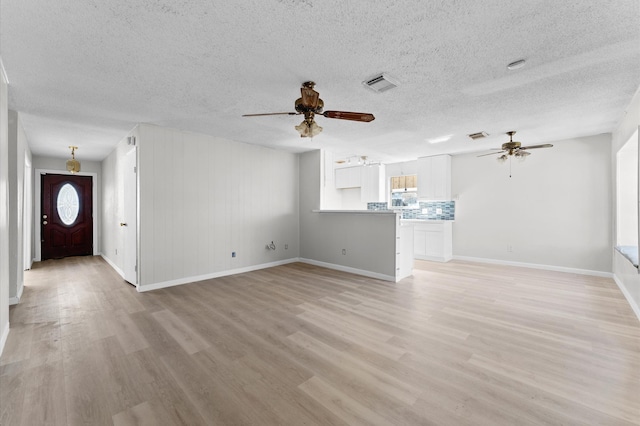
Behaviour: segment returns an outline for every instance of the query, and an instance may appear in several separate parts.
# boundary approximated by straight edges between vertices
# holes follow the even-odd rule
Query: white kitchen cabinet
[[[413,274],[414,258],[414,235],[413,226],[410,224],[403,223],[399,214],[396,217],[396,282]]]
[[[362,179],[361,184],[361,202],[382,202],[386,201],[385,184],[385,172],[384,165],[371,165],[362,167],[362,171],[361,175]]]
[[[417,162],[418,168],[418,198],[426,200],[435,200],[446,201],[451,199],[451,156],[447,155],[437,155],[439,156],[424,157],[418,158]]]
[[[430,223],[424,223],[414,222],[413,226],[414,230],[414,256],[416,259],[446,262],[452,259],[452,223],[448,222]]]
[[[362,171],[363,167],[359,166],[354,167],[349,167],[339,168],[335,169],[335,186],[337,189],[350,188],[361,187],[362,177]]]

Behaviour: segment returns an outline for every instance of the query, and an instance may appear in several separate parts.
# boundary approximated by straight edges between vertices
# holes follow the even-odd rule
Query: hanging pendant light
[[[80,162],[75,159],[75,149],[79,149],[78,148],[77,146],[68,146],[71,150],[72,159],[67,160],[66,165],[67,170],[72,173],[76,173],[80,171]]]

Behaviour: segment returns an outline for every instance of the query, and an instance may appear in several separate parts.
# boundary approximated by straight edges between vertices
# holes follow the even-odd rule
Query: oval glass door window
[[[57,197],[57,208],[58,214],[62,222],[66,225],[72,225],[77,219],[79,212],[79,197],[75,188],[67,182],[60,190]]]

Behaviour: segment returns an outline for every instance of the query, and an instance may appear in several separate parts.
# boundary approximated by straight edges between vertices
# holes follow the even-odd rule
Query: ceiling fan
[[[304,115],[304,119],[296,128],[302,137],[312,137],[317,135],[322,131],[322,127],[318,126],[313,118],[318,114],[328,118],[365,122],[373,121],[375,118],[372,114],[368,113],[337,111],[332,110],[323,112],[324,102],[319,97],[319,93],[314,90],[315,83],[312,81],[307,81],[302,84],[301,89],[301,97],[295,101],[295,112],[259,113],[261,114],[244,114],[243,117],[247,117],[277,115]]]
[[[510,141],[503,144],[501,148],[497,150],[500,152],[494,152],[480,155],[477,157],[481,157],[491,155],[502,154],[496,159],[500,162],[504,162],[511,156],[523,160],[532,153],[527,151],[531,149],[545,148],[549,148],[554,146],[551,144],[546,144],[527,146],[521,146],[521,142],[513,141],[513,135],[517,132],[513,131],[510,131],[506,133],[510,137]]]

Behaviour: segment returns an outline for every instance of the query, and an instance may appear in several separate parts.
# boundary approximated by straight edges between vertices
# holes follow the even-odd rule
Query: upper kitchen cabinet
[[[361,183],[361,202],[386,202],[385,183],[385,170],[384,165],[368,165],[363,167],[362,166]]]
[[[431,200],[446,201],[451,199],[451,155],[437,155],[439,156],[422,157],[417,159],[418,171],[418,198],[426,200]]]
[[[335,169],[335,186],[337,189],[352,188],[361,187],[362,183],[362,171],[363,167],[359,166],[354,167],[347,167],[339,168]]]

